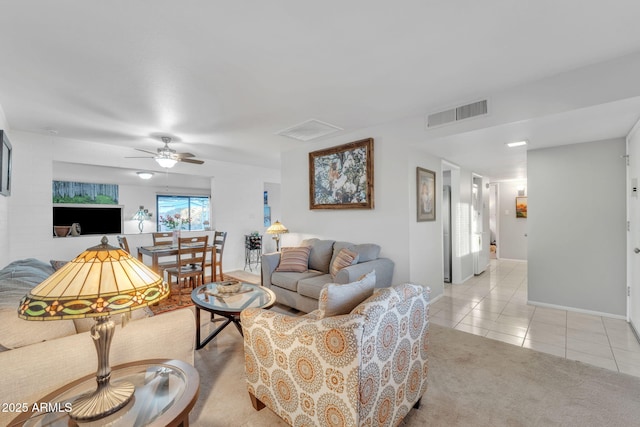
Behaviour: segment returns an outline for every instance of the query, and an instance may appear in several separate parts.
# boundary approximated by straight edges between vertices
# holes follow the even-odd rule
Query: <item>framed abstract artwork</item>
[[[374,205],[373,139],[369,138],[350,143],[309,153],[309,182],[310,209],[373,209]]]
[[[436,177],[435,172],[418,167],[416,169],[416,183],[417,219],[418,222],[429,221],[435,221],[436,217]]]

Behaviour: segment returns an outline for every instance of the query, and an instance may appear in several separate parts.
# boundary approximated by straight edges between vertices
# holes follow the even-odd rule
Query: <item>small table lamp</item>
[[[137,220],[138,222],[138,227],[141,234],[143,232],[144,222],[145,220],[149,220],[152,216],[152,214],[148,211],[149,210],[144,208],[144,206],[140,205],[139,210],[133,215],[132,219]]]
[[[135,388],[133,384],[126,382],[110,383],[109,352],[115,326],[109,315],[117,313],[127,313],[133,310],[145,307],[169,296],[169,287],[158,274],[123,250],[109,245],[107,238],[103,237],[100,245],[89,248],[58,270],[28,293],[22,300],[17,314],[22,319],[40,321],[59,320],[94,317],[95,323],[91,329],[91,336],[94,340],[98,357],[97,388],[94,392],[80,396],[73,404],[73,408],[70,413],[72,419],[85,421],[96,420],[115,412],[127,404],[133,395]]]
[[[283,224],[276,220],[266,231],[266,233],[275,235],[273,237],[273,238],[276,242],[277,252],[281,251],[280,250],[280,234],[286,233],[290,232],[289,231]]]

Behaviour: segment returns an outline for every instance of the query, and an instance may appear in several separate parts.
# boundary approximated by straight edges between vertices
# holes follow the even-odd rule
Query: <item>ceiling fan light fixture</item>
[[[156,157],[155,159],[156,161],[161,167],[166,168],[172,168],[177,162],[177,160],[171,158],[161,157]]]
[[[151,179],[154,174],[152,172],[140,171],[138,172],[136,172],[139,177],[144,180],[146,180]]]

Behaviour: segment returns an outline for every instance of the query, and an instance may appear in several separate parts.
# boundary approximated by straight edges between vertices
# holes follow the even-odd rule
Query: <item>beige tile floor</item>
[[[565,310],[527,305],[527,262],[492,260],[487,271],[460,284],[453,285],[445,284],[443,296],[431,305],[429,316],[433,323],[516,345],[640,377],[640,346],[627,321]]]

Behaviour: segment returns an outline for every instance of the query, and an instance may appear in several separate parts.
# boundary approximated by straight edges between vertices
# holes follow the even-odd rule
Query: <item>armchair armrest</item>
[[[374,270],[376,271],[376,282],[375,287],[387,287],[391,285],[393,275],[394,265],[393,261],[387,258],[379,258],[374,260],[356,264],[339,270],[334,279],[334,283],[344,284],[356,281],[362,276]]]
[[[271,288],[271,277],[273,273],[279,264],[280,260],[280,252],[275,252],[271,253],[262,254],[261,259],[261,280],[262,286]]]

